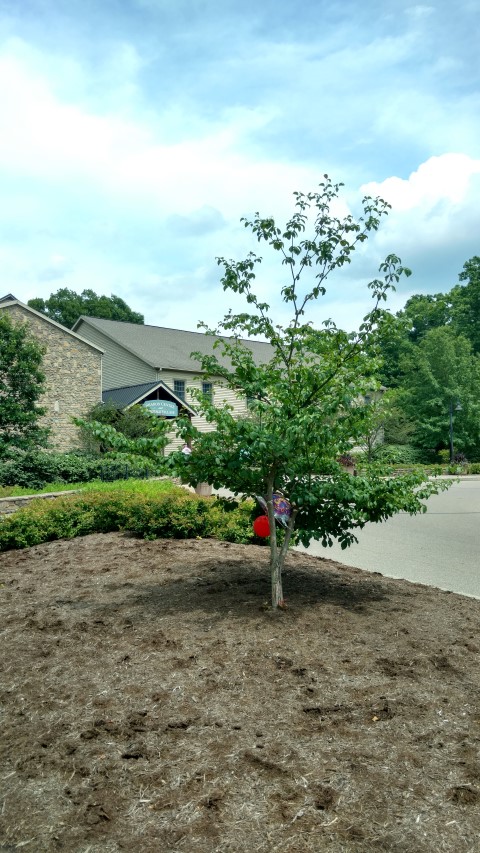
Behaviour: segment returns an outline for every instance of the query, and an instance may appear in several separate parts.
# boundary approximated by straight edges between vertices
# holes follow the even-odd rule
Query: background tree
[[[383,385],[389,389],[394,388],[398,383],[400,372],[399,366],[401,353],[409,345],[408,336],[408,326],[405,318],[393,315],[386,311],[378,318],[377,329],[377,336],[381,357],[381,362],[379,370],[379,377]]]
[[[471,343],[464,336],[456,334],[453,328],[441,327],[427,332],[416,348],[405,357],[402,366],[402,381],[397,398],[403,410],[415,423],[415,431],[411,441],[417,446],[429,452],[449,447],[449,416],[450,406],[460,404],[462,409],[455,412],[455,448],[471,457],[475,456],[480,444],[480,357],[474,354]]]
[[[382,348],[383,355],[396,376],[393,363],[401,347],[402,342],[408,341],[415,344],[419,343],[427,332],[435,328],[449,327],[471,341],[475,353],[480,352],[480,257],[474,256],[464,264],[463,269],[459,276],[459,283],[446,293],[426,294],[416,294],[408,299],[403,309],[394,316],[387,315],[384,321]]]
[[[172,422],[145,410],[142,416],[142,431],[130,429],[136,435],[128,435],[117,428],[122,421],[117,421],[117,427],[107,420],[103,422],[99,420],[74,418],[74,422],[82,431],[84,435],[89,437],[101,447],[102,452],[110,454],[113,458],[120,453],[124,461],[130,461],[134,463],[152,461],[158,470],[171,471],[172,466],[164,457],[165,448],[170,440],[172,428]],[[135,413],[136,418],[139,413]]]
[[[449,294],[438,293],[434,295],[430,294],[417,294],[408,299],[403,310],[397,316],[405,318],[408,338],[412,343],[418,343],[429,330],[450,324],[452,319],[452,303]]]
[[[38,420],[46,412],[38,403],[45,387],[45,376],[41,369],[43,355],[43,351],[39,344],[29,336],[28,327],[24,324],[20,325],[14,324],[6,313],[2,312],[0,316],[0,456],[6,454],[9,449],[16,448],[28,449],[47,444],[48,430],[39,426]]]
[[[251,253],[241,262],[218,259],[224,269],[223,288],[244,296],[253,313],[228,314],[217,329],[232,338],[214,344],[230,362],[229,368],[215,356],[195,355],[206,375],[222,377],[224,384],[251,402],[249,416],[237,420],[228,405],[215,406],[206,396],[198,395],[198,405],[215,430],[203,434],[185,421],[179,432],[192,441],[193,452],[188,458],[179,453],[175,461],[188,483],[208,482],[217,487],[225,486],[236,494],[264,496],[268,508],[272,603],[275,608],[283,605],[282,568],[293,531],[304,545],[317,538],[326,546],[336,537],[344,548],[355,540],[354,531],[369,521],[380,521],[401,510],[413,513],[423,510],[422,499],[440,488],[414,474],[396,478],[388,477],[385,470],[370,467],[363,476],[351,477],[337,460],[358,441],[370,416],[370,407],[363,405],[362,397],[376,387],[375,376],[379,368],[377,330],[383,300],[402,274],[410,274],[392,254],[381,265],[382,278],[370,282],[375,305],[356,333],[347,334],[328,320],[319,331],[304,319],[307,309],[325,292],[326,279],[337,269],[349,262],[354,251],[378,226],[389,205],[380,199],[363,198],[363,214],[357,221],[350,215],[340,220],[330,212],[341,185],[333,185],[327,175],[318,193],[296,193],[296,211],[283,230],[270,218],[263,218],[257,213],[253,221],[243,220],[254,236],[278,253],[286,274],[280,297],[292,310],[291,322],[284,327],[274,322],[269,305],[259,300],[252,287],[262,258]],[[272,357],[267,364],[256,365],[250,350],[240,341],[241,336],[261,336],[272,345]],[[282,542],[278,541],[274,515],[274,495],[280,491],[291,503],[291,512]]]
[[[385,403],[386,407],[383,420],[383,438],[386,443],[397,445],[404,445],[409,443],[415,431],[415,423],[404,411],[398,402],[398,391],[394,391],[387,393]]]
[[[464,335],[471,343],[475,353],[480,353],[480,256],[475,256],[464,264],[463,270],[459,275],[459,280],[467,283],[463,285],[457,284],[451,292],[454,325],[458,333]]]
[[[415,422],[418,436],[397,443],[406,445],[409,455],[411,442],[426,457],[433,452],[433,447],[443,448],[448,437],[440,435],[444,426],[445,392],[456,380],[457,370],[455,366],[467,340],[471,343],[471,351],[465,358],[469,365],[467,374],[470,380],[475,371],[471,356],[480,353],[480,257],[474,256],[464,264],[463,270],[459,275],[459,283],[446,293],[428,294],[416,294],[407,301],[404,308],[395,315],[384,314],[379,325],[379,339],[383,362],[381,372],[381,380],[386,387],[397,391],[397,404],[408,427]],[[458,437],[472,460],[480,456],[480,448],[477,443],[477,425],[474,417],[467,414],[472,408],[469,402],[463,414],[455,416],[462,427]],[[431,352],[429,344],[422,344],[433,330],[448,332],[451,337],[439,336],[430,338],[440,345],[449,342],[442,359],[450,364],[451,370],[446,369],[443,381],[443,391],[434,392],[435,376],[440,377],[442,357]],[[452,336],[463,338],[454,357]],[[469,400],[468,384],[460,395]],[[386,429],[385,439],[396,444]],[[418,358],[423,365],[418,371]]]
[[[86,289],[80,295],[66,288],[61,288],[46,300],[35,298],[28,301],[29,306],[68,328],[72,328],[78,318],[83,315],[99,318],[141,324],[145,323],[143,315],[133,311],[129,307],[120,297],[113,295],[109,297],[96,295],[92,289]]]
[[[396,390],[391,390],[375,395],[367,395],[366,403],[369,407],[368,417],[365,422],[364,431],[358,441],[358,446],[364,455],[366,461],[370,463],[382,457],[385,444],[402,445],[408,443],[415,430],[415,426],[398,404],[398,394]]]
[[[94,423],[108,425],[114,428],[117,433],[129,439],[135,439],[145,437],[156,437],[158,430],[158,418],[141,405],[135,405],[123,410],[112,402],[96,404],[89,412],[84,420],[88,424]],[[89,451],[105,453],[113,449],[107,443],[100,441],[92,436],[92,431],[91,427],[82,428],[83,443]]]
[[[452,300],[449,294],[439,294],[432,295],[417,294],[408,299],[404,308],[395,315],[385,312],[380,319],[378,331],[382,360],[380,374],[382,382],[389,389],[397,387],[402,381],[401,364],[405,357],[409,353],[413,354],[413,347],[418,344],[430,329],[451,325],[453,315]]]

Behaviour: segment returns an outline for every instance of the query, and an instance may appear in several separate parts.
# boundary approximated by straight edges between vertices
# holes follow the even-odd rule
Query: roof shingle
[[[199,332],[194,332],[82,316],[77,321],[73,328],[82,323],[89,324],[140,358],[154,368],[194,371],[199,369],[198,362],[191,359],[190,355],[194,350],[204,354],[214,354],[213,345],[218,338]],[[273,352],[270,343],[251,340],[241,341],[251,350],[257,363],[266,363],[271,359]],[[228,360],[224,359],[219,352],[215,351],[221,365],[228,366]],[[222,338],[227,341],[231,339]]]

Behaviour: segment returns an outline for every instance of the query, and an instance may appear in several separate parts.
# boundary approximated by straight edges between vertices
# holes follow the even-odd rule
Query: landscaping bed
[[[285,576],[286,611],[269,611],[268,548],[207,540],[141,540],[119,531],[57,541],[0,554],[2,649],[0,699],[3,716],[0,749],[0,851],[91,853],[198,851],[202,853],[281,853],[464,852],[477,850],[480,833],[480,704],[479,601],[361,571],[296,552],[288,554]]]

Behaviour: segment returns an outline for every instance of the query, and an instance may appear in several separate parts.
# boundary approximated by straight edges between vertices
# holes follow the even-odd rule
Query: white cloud
[[[458,153],[449,153],[429,159],[406,179],[391,177],[382,182],[374,182],[361,187],[364,192],[385,198],[392,206],[392,211],[373,242],[374,248],[386,254],[393,251],[400,254],[404,263],[413,268],[416,277],[409,281],[409,293],[438,291],[447,292],[456,282],[457,275],[466,260],[478,252],[478,235],[480,231],[480,160]],[[405,295],[407,282],[400,285]]]
[[[52,182],[56,189],[67,180],[75,193],[77,184],[84,190],[86,181],[91,182],[91,191],[107,193],[113,205],[120,201],[142,207],[147,202],[154,213],[189,213],[206,205],[219,207],[228,213],[247,208],[255,187],[260,197],[279,198],[284,187],[293,188],[310,172],[300,166],[251,160],[248,154],[248,138],[269,120],[269,114],[257,109],[233,108],[223,115],[223,125],[214,120],[199,136],[189,138],[188,117],[178,115],[177,142],[162,142],[161,135],[146,124],[116,115],[97,115],[82,106],[64,101],[56,95],[48,75],[28,65],[29,54],[15,42],[0,58],[0,74],[4,84],[0,93],[0,168],[11,174]]]
[[[83,107],[57,96],[50,77],[41,74],[13,53],[0,56],[0,73],[3,83],[0,95],[0,166],[12,173],[49,180],[58,183],[66,178],[97,179],[108,176],[115,164],[131,156],[132,152],[146,147],[149,143],[147,130],[115,115],[99,116]]]
[[[392,205],[393,210],[389,224],[396,229],[400,222],[412,232],[417,240],[421,237],[421,232],[426,230],[437,235],[438,239],[443,239],[448,228],[454,227],[456,217],[470,207],[475,215],[480,208],[480,203],[472,193],[475,177],[480,174],[480,159],[476,159],[460,153],[449,153],[433,157],[424,163],[405,180],[394,176],[380,182],[372,182],[363,186],[362,190],[369,194],[382,197]]]
[[[262,253],[238,220],[256,211],[282,219],[292,212],[292,190],[313,190],[326,170],[337,180],[346,180],[353,209],[358,210],[358,185],[371,175],[378,181],[363,188],[390,198],[395,210],[347,273],[321,304],[319,319],[329,316],[352,328],[370,307],[368,292],[363,299],[363,273],[369,281],[385,253],[396,250],[421,276],[417,290],[431,286],[439,270],[460,269],[478,237],[480,215],[477,197],[480,129],[478,88],[459,33],[445,31],[448,4],[412,5],[399,12],[395,2],[363,7],[307,4],[300,18],[280,0],[274,22],[260,5],[232,18],[230,4],[207,2],[190,14],[188,3],[151,0],[127,2],[113,21],[109,2],[87,14],[92,36],[77,31],[74,10],[65,33],[52,1],[42,0],[46,18],[26,26],[19,15],[13,37],[0,43],[0,177],[3,198],[1,258],[9,288],[21,298],[48,294],[60,286],[119,294],[150,321],[194,328],[199,317],[214,322],[227,310],[231,297],[221,291],[215,256],[242,258],[252,248]],[[266,299],[278,292],[279,268],[265,260],[259,285]],[[454,17],[468,23],[463,3]]]

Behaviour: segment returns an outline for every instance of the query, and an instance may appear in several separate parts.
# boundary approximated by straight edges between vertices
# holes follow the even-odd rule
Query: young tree
[[[284,229],[280,229],[272,218],[263,218],[257,213],[252,221],[243,220],[255,237],[277,252],[286,273],[280,296],[291,309],[293,317],[287,326],[275,324],[269,305],[259,300],[252,287],[262,259],[252,252],[243,261],[217,260],[224,269],[223,288],[244,296],[253,313],[227,314],[217,330],[230,336],[215,342],[222,357],[195,355],[205,375],[222,377],[224,384],[249,401],[249,416],[237,419],[228,405],[214,405],[210,398],[199,394],[198,405],[215,430],[202,434],[185,421],[179,433],[192,442],[193,453],[188,457],[177,454],[176,463],[186,481],[194,485],[202,480],[240,494],[264,497],[268,510],[273,608],[283,606],[282,569],[293,532],[305,546],[314,538],[329,546],[336,537],[344,548],[356,540],[354,531],[369,521],[381,521],[401,510],[414,513],[424,510],[422,500],[439,488],[416,474],[395,478],[374,467],[358,478],[347,475],[337,459],[349,451],[363,433],[370,415],[368,406],[362,404],[363,395],[375,388],[378,368],[376,327],[381,314],[381,304],[402,274],[410,274],[392,254],[379,266],[383,277],[370,283],[375,305],[356,333],[346,333],[327,320],[321,330],[316,329],[305,319],[307,309],[324,293],[327,279],[337,269],[350,262],[354,251],[377,229],[389,206],[383,199],[363,198],[363,213],[357,221],[350,215],[338,220],[331,211],[341,185],[334,185],[327,176],[316,193],[296,193],[296,210]],[[282,542],[277,536],[273,497],[280,491],[292,507]],[[261,336],[271,345],[271,358],[264,364],[256,363],[251,350],[240,340],[240,336]]]
[[[82,315],[139,324],[144,324],[144,316],[133,311],[121,298],[112,294],[110,297],[97,295],[92,289],[86,289],[80,294],[65,288],[61,288],[47,299],[35,298],[28,301],[29,306],[68,328],[72,328],[78,318]]]
[[[38,422],[40,417],[46,410],[37,404],[44,390],[45,378],[41,368],[43,355],[43,351],[37,342],[30,338],[27,326],[14,324],[4,311],[0,316],[0,456],[10,448],[19,448],[26,449],[47,444],[48,430],[39,426]]]

